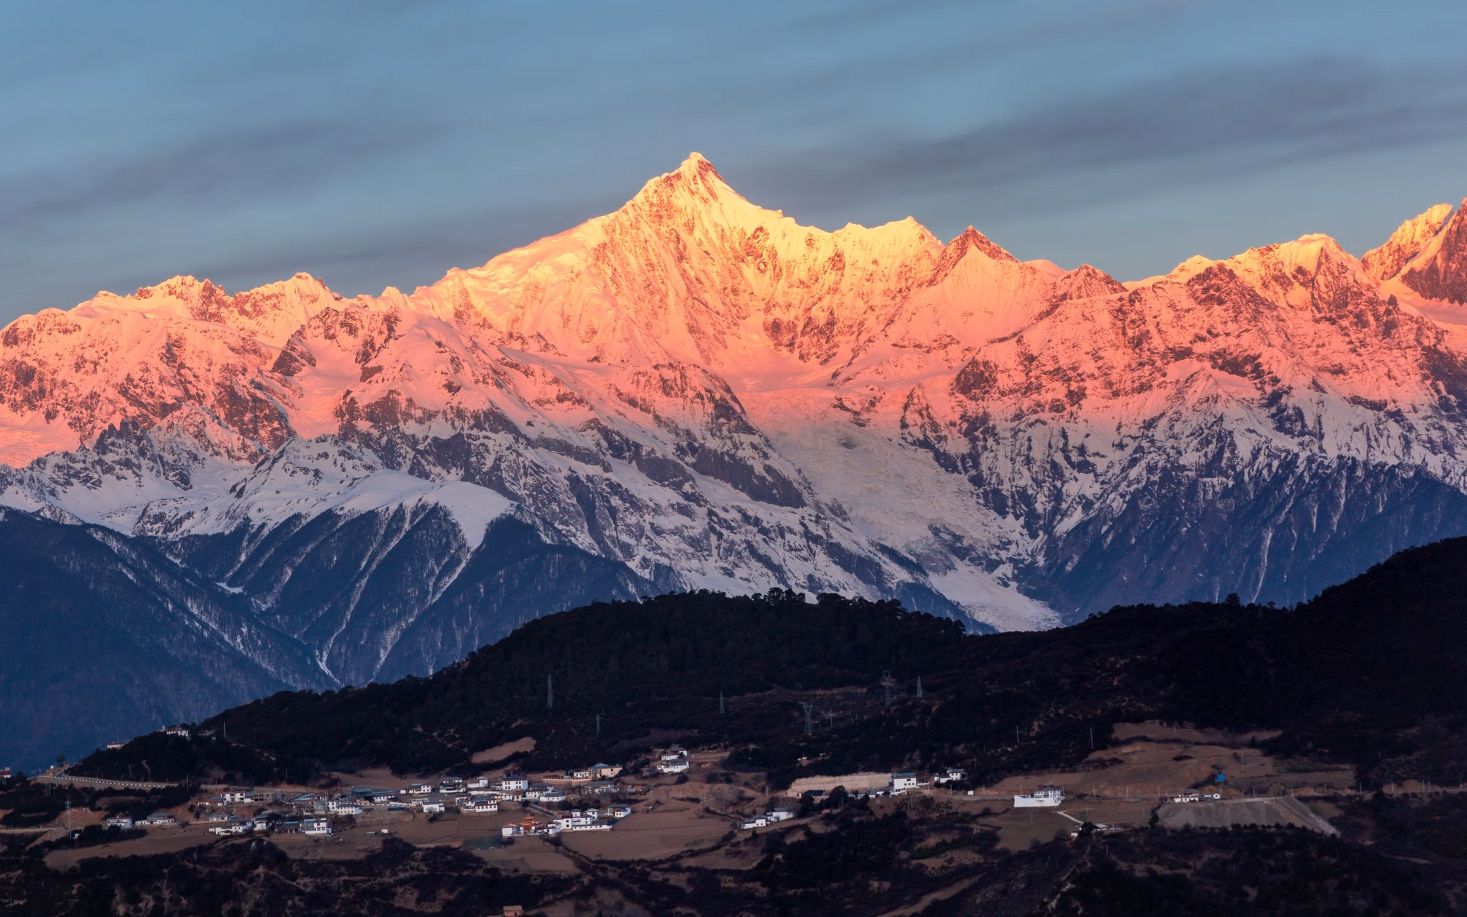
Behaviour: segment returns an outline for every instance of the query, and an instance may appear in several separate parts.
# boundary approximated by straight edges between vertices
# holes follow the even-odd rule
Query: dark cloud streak
[[[201,211],[266,198],[292,195],[334,181],[373,162],[398,155],[420,142],[424,132],[406,129],[385,134],[368,129],[364,121],[344,120],[335,122],[300,121],[227,128],[193,136],[136,155],[104,160],[90,169],[15,176],[0,183],[0,230],[37,232],[78,219],[100,219],[117,210],[143,208],[158,213]]]
[[[1168,182],[1197,181],[1313,159],[1324,159],[1467,136],[1467,83],[1462,72],[1386,72],[1347,60],[1317,59],[1264,65],[1216,67],[1115,88],[1033,110],[1000,117],[948,135],[926,138],[896,136],[855,138],[829,149],[802,151],[768,162],[759,174],[760,185],[809,207],[825,208],[849,199],[853,188],[887,198],[960,188],[974,193],[1061,181],[1086,173],[1129,172],[1129,180],[1090,183],[1095,200],[1124,196]]]

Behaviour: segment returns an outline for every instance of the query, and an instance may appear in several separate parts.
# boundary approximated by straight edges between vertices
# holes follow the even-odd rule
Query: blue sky
[[[612,208],[696,148],[747,198],[826,228],[914,216],[945,238],[971,223],[1022,257],[1094,264],[1125,278],[1161,272],[1194,252],[1216,256],[1313,231],[1330,232],[1357,254],[1429,204],[1467,196],[1467,3],[1079,0],[844,0],[816,3],[462,3],[403,0],[90,3],[22,0],[5,5],[0,41],[0,320],[45,306],[69,306],[100,289],[127,290],[179,272],[211,277],[234,289],[308,270],[346,294],[417,285]]]

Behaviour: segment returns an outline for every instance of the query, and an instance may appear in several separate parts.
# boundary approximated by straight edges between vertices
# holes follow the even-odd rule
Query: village
[[[991,834],[1002,849],[1014,850],[1091,831],[1126,831],[1154,824],[1170,829],[1276,823],[1333,835],[1331,798],[1351,793],[1349,771],[1301,769],[1297,763],[1274,760],[1256,748],[1254,735],[1230,735],[1155,724],[1117,724],[1120,741],[1077,769],[1016,775],[988,785],[976,785],[962,767],[798,777],[789,786],[770,786],[764,773],[728,766],[728,749],[666,745],[622,764],[599,761],[552,772],[526,771],[517,764],[536,744],[528,737],[476,756],[486,764],[481,774],[401,779],[383,771],[332,774],[318,786],[234,786],[206,784],[167,808],[149,808],[109,801],[107,812],[69,808],[36,842],[76,837],[90,825],[108,832],[74,847],[53,843],[46,863],[62,868],[92,857],[169,851],[266,837],[291,857],[338,859],[366,856],[392,838],[418,846],[457,846],[510,873],[577,875],[601,861],[675,861],[747,869],[764,857],[764,835],[830,830],[822,815],[856,803],[876,813],[947,811],[971,832]],[[122,782],[74,777],[57,768],[36,781],[124,793]]]
[[[535,780],[514,770],[471,778],[449,777],[397,787],[356,786],[342,790],[289,789],[277,787],[207,787],[208,794],[189,804],[192,821],[165,809],[139,817],[116,815],[103,820],[103,826],[125,830],[176,828],[203,823],[210,834],[222,837],[249,835],[298,835],[327,839],[365,822],[391,822],[390,816],[486,815],[511,810],[529,813],[500,827],[500,836],[505,839],[528,836],[552,837],[564,832],[610,830],[617,821],[631,814],[631,806],[610,802],[611,798],[631,791],[617,780],[622,766],[600,762],[555,776],[538,774]],[[687,770],[686,752],[679,750],[660,760],[657,773],[680,773]],[[377,829],[384,835],[392,833],[390,827]]]

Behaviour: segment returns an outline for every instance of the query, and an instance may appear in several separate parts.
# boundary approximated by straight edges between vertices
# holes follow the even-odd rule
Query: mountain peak
[[[1426,297],[1461,304],[1467,303],[1467,198],[1449,219],[1443,214],[1441,223],[1398,274],[1402,282],[1411,289]],[[1447,205],[1439,205],[1428,213],[1438,212]],[[1430,226],[1429,221],[1422,229]]]
[[[692,203],[703,206],[717,203],[728,198],[743,200],[724,180],[712,162],[697,152],[692,152],[676,169],[658,176],[648,181],[628,204],[642,202],[660,208],[676,201],[686,204]]]
[[[695,176],[710,173],[715,177],[719,177],[716,168],[713,163],[697,151],[691,151],[675,172],[687,176]]]
[[[960,255],[970,248],[976,248],[992,260],[1017,262],[1017,258],[970,225],[964,231],[951,242],[950,246],[957,249]]]
[[[1386,280],[1397,275],[1442,229],[1452,212],[1451,204],[1439,203],[1417,215],[1402,222],[1386,241],[1379,246],[1365,253],[1361,259],[1368,273],[1377,280]]]

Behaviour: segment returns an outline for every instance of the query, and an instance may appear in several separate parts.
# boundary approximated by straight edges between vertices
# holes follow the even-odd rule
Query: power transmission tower
[[[812,717],[815,707],[813,703],[805,702],[799,702],[804,711],[804,735],[809,736],[813,734],[813,722]]]
[[[884,706],[890,707],[892,700],[892,695],[891,690],[894,683],[890,670],[884,670],[881,681],[884,691]]]

